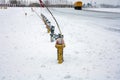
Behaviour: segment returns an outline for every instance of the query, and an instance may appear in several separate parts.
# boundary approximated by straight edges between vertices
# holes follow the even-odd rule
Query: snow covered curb
[[[97,12],[95,11],[100,12],[107,12],[116,13],[120,13],[120,8],[83,8],[83,10],[88,11],[94,11]]]

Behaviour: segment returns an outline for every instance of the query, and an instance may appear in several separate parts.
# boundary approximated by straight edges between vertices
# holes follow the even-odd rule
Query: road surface
[[[99,12],[95,11],[96,12],[92,11],[79,10],[69,9],[64,9],[66,10],[60,9],[52,9],[54,15],[57,14],[61,15],[61,17],[67,17],[67,19],[71,20],[71,18],[74,19],[78,20],[77,19],[81,21],[86,21],[84,20],[88,21],[88,23],[85,24],[89,24],[89,22],[92,23],[95,25],[99,25],[97,26],[99,27],[110,30],[115,32],[119,32],[120,34],[120,22],[119,24],[120,20],[120,16],[119,13],[107,12],[97,11]],[[81,22],[78,23],[81,24]]]

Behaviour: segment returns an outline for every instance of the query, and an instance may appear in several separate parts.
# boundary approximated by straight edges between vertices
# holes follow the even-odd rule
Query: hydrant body
[[[46,21],[46,25],[47,31],[49,34],[51,30],[50,31],[51,23],[48,21]]]
[[[58,38],[56,42],[55,48],[56,46],[57,50],[57,59],[59,64],[60,64],[64,61],[63,56],[63,50],[65,46],[63,38]]]
[[[50,33],[50,26],[48,25],[46,25],[47,31],[47,33]]]
[[[59,64],[60,64],[64,61],[63,56],[63,48],[66,46],[64,44],[60,45],[58,44],[57,43],[55,47],[57,48],[57,59]]]

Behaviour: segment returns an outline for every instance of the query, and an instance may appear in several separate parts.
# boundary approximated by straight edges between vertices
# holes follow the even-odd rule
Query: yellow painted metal
[[[46,26],[46,21],[42,18],[43,21]]]
[[[60,44],[62,45],[56,44],[55,46],[57,49],[57,56],[58,64],[59,64],[63,63],[63,49],[65,46],[65,44]]]
[[[47,32],[50,33],[50,27],[47,25],[46,24]]]
[[[50,27],[51,26],[47,25],[46,21],[42,18],[43,21],[46,26],[48,34],[49,32],[50,34]]]
[[[82,2],[80,1],[78,1],[74,3],[74,7],[82,7]]]

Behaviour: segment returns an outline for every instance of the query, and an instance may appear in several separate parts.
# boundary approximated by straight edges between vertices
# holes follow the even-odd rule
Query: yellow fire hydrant
[[[47,33],[50,33],[50,26],[48,25],[46,25],[47,31]]]
[[[59,37],[56,41],[56,45],[55,46],[57,49],[57,59],[59,64],[60,64],[64,61],[63,56],[63,50],[65,46],[63,38],[59,35]]]

